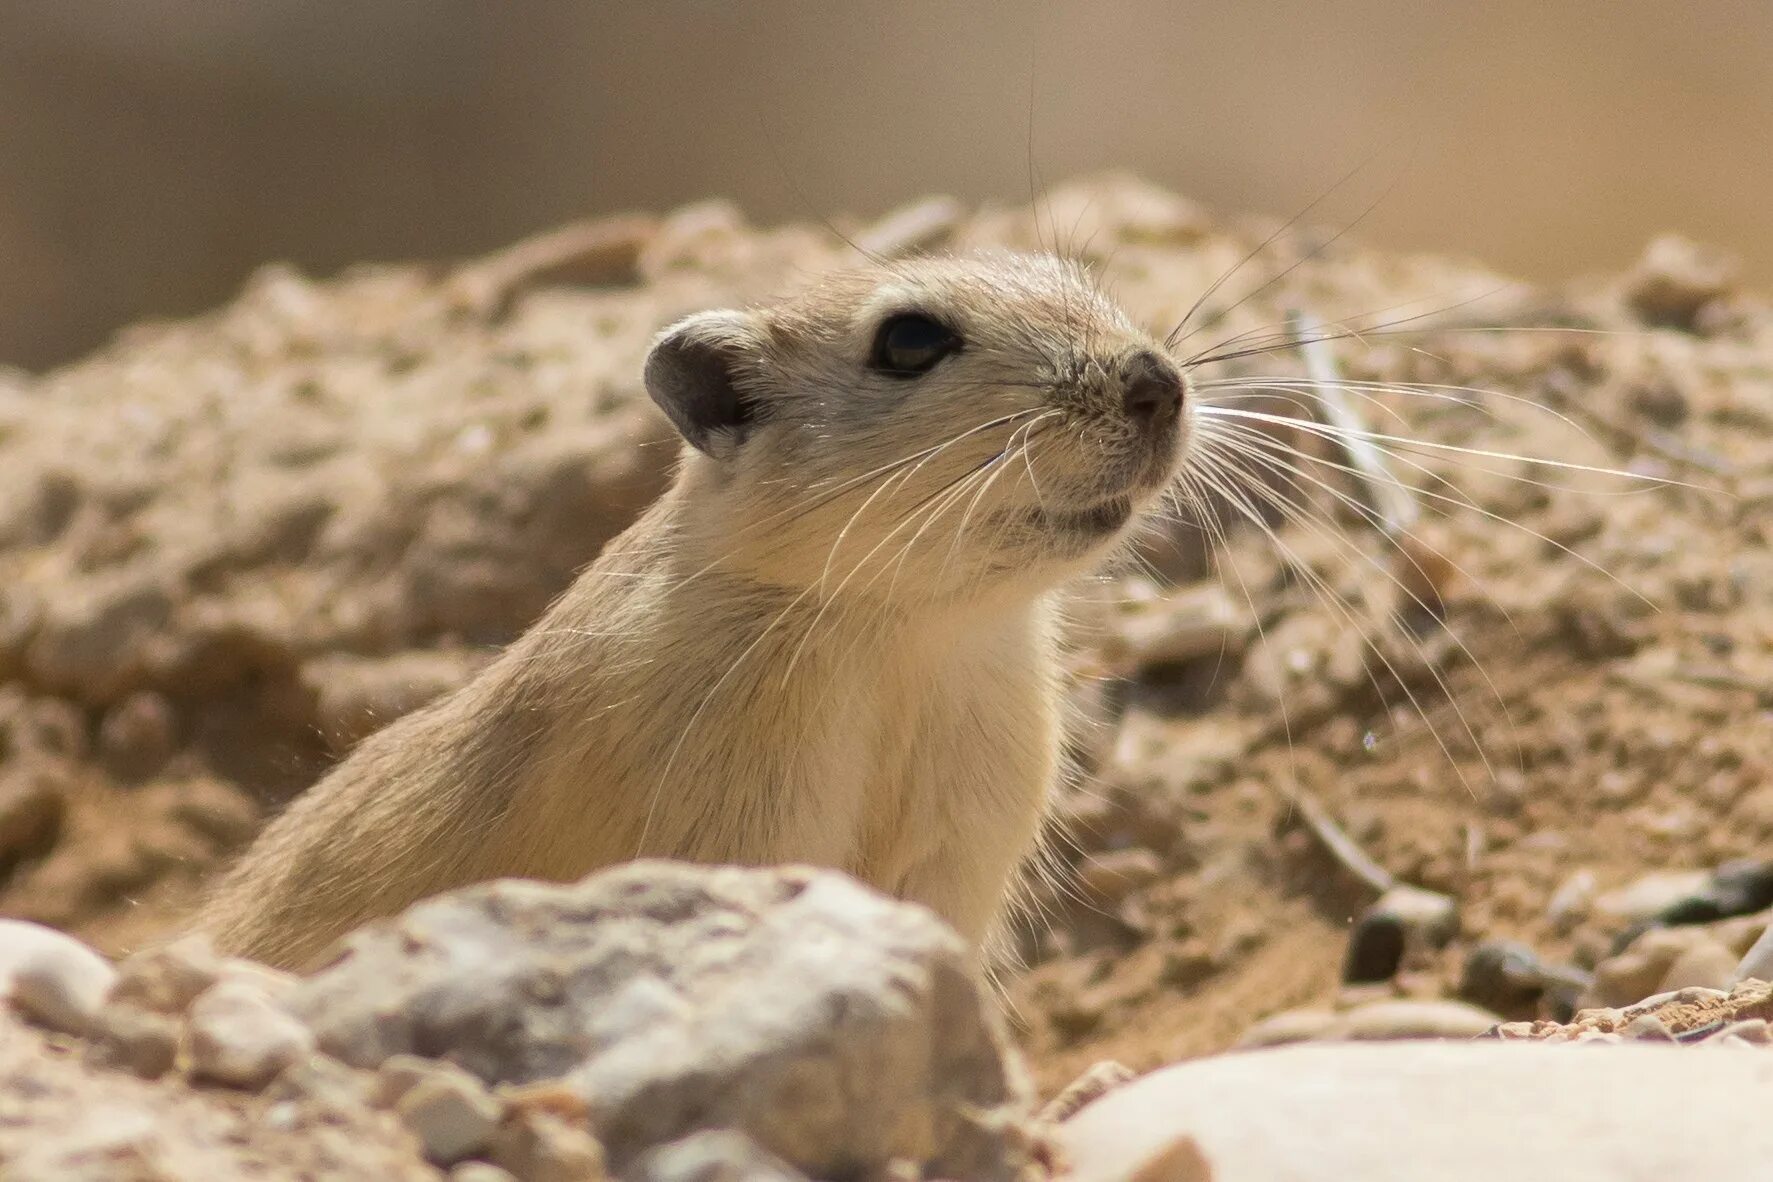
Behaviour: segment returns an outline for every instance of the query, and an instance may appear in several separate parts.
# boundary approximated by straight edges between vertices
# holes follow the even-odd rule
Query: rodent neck
[[[761,603],[775,601],[778,611],[823,613],[828,624],[854,619],[878,630],[900,625],[928,633],[950,626],[961,632],[1035,611],[1048,589],[1025,578],[952,578],[937,587],[897,550],[883,547],[879,538],[856,536],[829,542],[798,537],[797,522],[737,524],[719,510],[720,490],[678,483],[655,505],[644,528],[635,530],[647,539],[643,556],[666,581],[663,585],[692,613],[712,595],[754,597]],[[952,569],[945,553],[940,564],[946,574]],[[946,550],[946,539],[929,543]]]
[[[947,643],[963,645],[979,633],[999,634],[1037,616],[1042,605],[1038,587],[980,587],[965,595],[935,595],[908,578],[846,578],[847,571],[758,569],[749,550],[731,543],[730,532],[707,520],[701,496],[686,496],[679,485],[660,498],[630,530],[612,543],[561,606],[566,613],[600,615],[606,628],[615,603],[623,604],[619,613],[632,613],[637,641],[663,616],[708,629],[741,625],[748,620],[775,620],[775,634],[854,633],[856,645]]]

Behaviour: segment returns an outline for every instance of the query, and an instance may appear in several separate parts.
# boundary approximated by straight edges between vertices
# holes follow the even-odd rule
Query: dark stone
[[[1407,943],[1405,925],[1396,915],[1370,910],[1359,919],[1352,930],[1342,972],[1343,982],[1351,984],[1375,983],[1390,980],[1401,967]]]

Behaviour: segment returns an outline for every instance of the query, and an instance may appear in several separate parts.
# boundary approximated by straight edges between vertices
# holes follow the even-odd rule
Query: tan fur
[[[716,344],[759,415],[747,434],[721,433],[686,452],[673,488],[589,567],[538,623],[467,688],[378,732],[268,827],[196,917],[226,951],[299,967],[350,927],[443,889],[509,874],[564,880],[640,855],[752,864],[799,862],[841,867],[884,891],[929,905],[975,942],[990,934],[1017,866],[1036,842],[1061,745],[1051,592],[1121,541],[1132,520],[1085,531],[1062,520],[1108,503],[1142,507],[1173,474],[1186,442],[1186,424],[1155,441],[1121,407],[1123,366],[1133,350],[1162,351],[1070,265],[1046,258],[997,255],[915,261],[838,276],[773,309],[694,316],[659,339]],[[869,347],[884,316],[915,308],[955,326],[966,346],[926,375],[909,381],[869,370]]]

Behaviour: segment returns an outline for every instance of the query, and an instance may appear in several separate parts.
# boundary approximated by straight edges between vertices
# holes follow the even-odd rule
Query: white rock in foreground
[[[885,898],[836,873],[799,868],[756,870],[642,862],[617,868],[568,887],[511,881],[455,892],[353,934],[341,959],[299,986],[290,1003],[317,1033],[323,1049],[359,1067],[374,1067],[395,1053],[447,1058],[491,1083],[524,1084],[558,1078],[579,1097],[615,1172],[643,1150],[704,1129],[733,1129],[792,1166],[816,1177],[850,1177],[886,1170],[894,1160],[919,1163],[928,1177],[1011,1179],[1028,1167],[1028,1092],[960,940],[929,911]]]
[[[1555,1179],[1559,1182],[1667,1182],[1671,1179],[1744,1180],[1773,1177],[1773,1127],[1766,1104],[1773,1091],[1773,1056],[1757,1051],[1707,1052],[1668,1045],[1630,1044],[1584,1049],[1549,1044],[1473,1042],[1309,1045],[1226,1055],[1163,1069],[1105,1095],[1059,1128],[1058,1143],[1074,1165],[1076,1182],[1350,1182],[1495,1182],[1499,1179]]]
[[[49,1029],[76,1034],[88,1033],[116,977],[116,970],[103,957],[65,933],[26,921],[0,919],[0,998],[10,996],[15,1007]]]

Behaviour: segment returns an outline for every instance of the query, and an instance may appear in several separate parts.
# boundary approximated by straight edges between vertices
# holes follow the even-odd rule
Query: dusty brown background
[[[71,357],[138,315],[188,312],[221,301],[262,260],[286,257],[322,274],[359,259],[463,255],[581,213],[727,193],[763,219],[801,218],[847,207],[867,214],[929,190],[1025,199],[1031,182],[1119,164],[1220,205],[1293,212],[1354,164],[1372,158],[1368,171],[1320,212],[1349,219],[1391,182],[1397,187],[1361,231],[1378,242],[1470,253],[1539,278],[1623,265],[1653,231],[1677,227],[1732,248],[1761,279],[1772,274],[1773,7],[1757,0],[1424,4],[1393,0],[960,4],[889,0],[863,5],[787,1],[415,5],[396,0],[48,4],[0,0],[0,361],[39,366]]]

